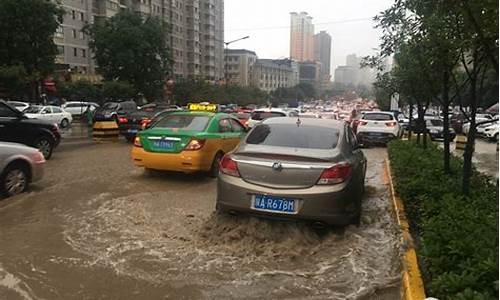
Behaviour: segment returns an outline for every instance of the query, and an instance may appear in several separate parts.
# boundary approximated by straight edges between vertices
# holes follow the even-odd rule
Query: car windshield
[[[206,127],[211,117],[205,116],[183,115],[167,115],[156,122],[153,127],[157,128],[180,129],[192,131],[203,131]]]
[[[443,121],[438,119],[434,119],[432,120],[428,120],[428,121],[430,125],[431,126],[442,127],[443,125]]]
[[[24,113],[28,113],[35,114],[40,112],[42,108],[42,106],[31,106],[27,108],[24,112]]]
[[[255,120],[259,121],[274,117],[282,117],[286,116],[286,114],[281,112],[269,112],[261,111],[257,111],[252,113],[251,117],[254,121]]]
[[[262,124],[255,127],[248,136],[246,142],[249,144],[273,146],[297,148],[324,149],[332,149],[336,147],[339,139],[339,132],[336,128],[306,125],[299,126],[284,124],[274,124],[270,125],[266,124]]]
[[[105,103],[103,106],[104,109],[116,109],[120,106],[119,105],[118,103],[110,102],[109,103]]]
[[[386,121],[393,120],[393,116],[391,114],[379,113],[365,113],[363,117],[364,120],[381,121]]]

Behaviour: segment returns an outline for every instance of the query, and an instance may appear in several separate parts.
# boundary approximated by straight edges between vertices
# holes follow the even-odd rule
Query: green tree
[[[116,81],[107,81],[103,83],[101,91],[102,98],[106,101],[107,100],[115,101],[120,100],[132,99],[137,93],[134,87],[130,84],[126,82]]]
[[[158,17],[144,17],[131,11],[125,10],[104,21],[89,25],[86,29],[90,37],[89,46],[95,54],[95,58],[99,67],[99,71],[107,81],[126,81],[133,85],[136,90],[151,99],[161,97],[164,81],[171,69],[171,62],[169,50],[167,46],[167,26]]]
[[[40,0],[0,0],[0,67],[21,66],[24,68],[24,72],[26,73],[25,80],[29,81],[31,86],[32,97],[38,98],[38,87],[41,83],[42,78],[53,71],[55,58],[57,53],[57,49],[53,39],[54,34],[62,21],[64,11],[59,4],[52,1]]]
[[[83,80],[72,82],[61,82],[58,86],[58,92],[60,96],[70,99],[74,101],[96,101],[99,97],[99,89],[93,84],[89,81]]]
[[[7,96],[8,97],[23,97],[26,91],[29,84],[27,80],[27,74],[23,66],[6,66],[4,67],[0,67],[0,87]]]

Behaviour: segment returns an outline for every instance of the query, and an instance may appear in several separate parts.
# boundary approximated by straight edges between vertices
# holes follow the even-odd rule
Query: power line
[[[371,17],[369,18],[362,18],[352,19],[333,21],[327,22],[323,22],[312,24],[315,25],[322,25],[335,24],[350,23],[364,21],[371,21],[374,19]],[[224,30],[227,31],[250,31],[265,30],[284,29],[288,29],[292,27],[290,26],[275,26],[271,27],[267,27],[247,28],[239,28]]]

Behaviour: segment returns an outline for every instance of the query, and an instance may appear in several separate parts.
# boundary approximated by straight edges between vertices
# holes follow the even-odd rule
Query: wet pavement
[[[25,194],[0,201],[0,299],[399,299],[401,275],[399,260],[401,238],[392,215],[384,163],[386,148],[363,149],[368,159],[367,184],[361,225],[318,231],[303,223],[275,221],[242,216],[222,216],[214,214],[216,181],[201,175],[188,175],[165,173],[147,173],[133,166],[129,158],[130,146],[122,142],[106,144],[84,143],[75,148],[66,146],[64,142],[47,164],[45,179]]]

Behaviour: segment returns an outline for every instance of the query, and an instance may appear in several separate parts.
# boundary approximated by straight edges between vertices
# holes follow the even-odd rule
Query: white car
[[[393,139],[398,138],[400,134],[400,125],[392,112],[376,111],[365,112],[357,124],[357,136],[359,143],[364,145],[372,143],[386,143]]]
[[[73,116],[77,116],[81,115],[85,113],[88,107],[90,107],[90,110],[93,111],[100,106],[96,103],[90,102],[72,101],[74,102],[67,102],[61,106],[64,110],[68,112]]]
[[[468,122],[466,123],[464,123],[462,127],[462,131],[466,136],[469,132],[470,128],[470,123]],[[489,118],[479,117],[476,117],[476,124],[480,122],[488,121],[492,119]],[[478,126],[477,129],[477,133],[480,134],[482,133],[482,128],[479,128],[482,126]]]
[[[73,119],[71,114],[60,107],[54,106],[31,106],[24,111],[24,112],[27,117],[30,118],[48,121],[60,125],[62,129],[68,127],[71,123]]]
[[[498,141],[499,129],[499,125],[498,121],[493,123],[492,123],[488,126],[484,128],[484,135],[490,140],[494,141]]]
[[[29,103],[17,101],[7,101],[7,105],[8,104],[14,107],[20,111],[23,111],[29,107],[30,105]]]
[[[258,109],[254,110],[251,114],[251,116],[248,121],[248,128],[251,128],[257,124],[260,123],[266,119],[274,117],[298,117],[299,115],[298,111],[291,109],[269,108],[265,108],[263,109]]]

